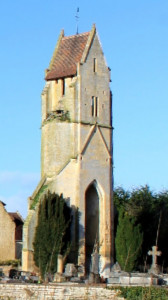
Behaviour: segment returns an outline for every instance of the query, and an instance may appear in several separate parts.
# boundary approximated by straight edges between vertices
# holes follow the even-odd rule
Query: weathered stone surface
[[[23,285],[7,284],[0,284],[0,296],[5,300],[11,299],[12,300],[29,300],[27,299],[36,300],[54,300],[52,299],[67,300],[74,299],[81,300],[92,299],[105,300],[103,299],[110,300],[120,300],[124,299],[116,296],[117,293],[116,290],[109,290],[105,288],[93,286],[94,287],[86,286],[77,286],[73,284],[69,284],[65,283],[66,284],[58,285],[54,284],[50,285],[33,285],[27,284]]]
[[[138,276],[133,275],[131,276],[130,277],[130,285],[141,285],[139,286],[143,285],[141,286],[145,285],[149,286],[152,285],[152,280],[151,276],[147,276],[137,275]]]
[[[93,246],[97,235],[100,242],[101,270],[109,269],[111,265],[113,245],[113,235],[112,230],[113,214],[112,191],[112,108],[110,86],[110,72],[105,59],[95,27],[94,26],[90,32],[86,48],[84,51],[82,61],[77,64],[77,72],[76,76],[47,81],[44,89],[42,93],[42,110],[41,163],[41,178],[46,177],[43,183],[51,192],[62,193],[64,197],[68,199],[71,206],[78,210],[80,215],[79,222],[79,247],[76,251],[75,220],[74,225],[71,254],[74,258],[79,252],[78,264],[85,266],[85,258],[88,257],[88,261],[90,261]],[[37,222],[38,202],[33,212],[29,205],[29,213],[24,228],[23,270],[34,270],[33,259],[33,241]],[[98,226],[96,224],[90,225],[90,230],[86,230],[87,217],[90,211],[94,219],[94,208],[86,210],[86,192],[92,186],[98,195]],[[37,195],[40,190],[36,190],[30,204]],[[90,233],[91,233],[91,244],[86,240]],[[93,69],[93,64],[96,59],[96,69]],[[90,192],[90,205],[93,199]],[[64,83],[64,93],[61,89]],[[95,227],[97,227],[94,233],[92,233]]]
[[[114,284],[119,285],[120,283],[120,277],[119,276],[115,276],[113,277],[109,277],[108,280],[108,284],[112,284],[113,285]]]
[[[152,264],[148,272],[151,273],[158,274],[160,273],[160,269],[158,265],[157,264],[157,256],[161,256],[162,252],[161,254],[161,251],[158,251],[158,247],[157,246],[153,246],[152,249],[152,251],[148,251],[148,255],[151,255],[152,257]]]
[[[54,282],[60,283],[61,282],[65,282],[66,280],[65,276],[61,275],[63,274],[57,273],[56,273],[54,277]]]
[[[112,272],[111,271],[110,276],[108,279],[108,284],[112,285],[114,284],[130,286],[129,285],[143,286],[158,285],[159,283],[159,279],[155,276],[149,274],[143,273],[136,273]]]
[[[76,269],[74,264],[68,263],[67,265],[66,263],[64,275],[66,277],[70,277],[78,275],[77,274],[77,269]]]
[[[5,208],[2,202],[0,201],[0,243],[0,259],[1,261],[6,260],[10,260],[15,259],[15,224],[12,220]]]
[[[63,262],[63,256],[60,254],[58,254],[57,263],[57,272],[60,274],[64,273],[63,272],[64,263]]]
[[[121,268],[118,262],[117,262],[112,266],[111,271],[112,272],[121,272]]]

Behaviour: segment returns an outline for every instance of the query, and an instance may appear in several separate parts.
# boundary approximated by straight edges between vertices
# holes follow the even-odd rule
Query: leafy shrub
[[[21,264],[21,263],[20,259],[16,259],[14,260],[10,260],[0,261],[0,265],[3,266],[4,266],[7,265],[5,266],[13,265],[11,266],[16,267]]]

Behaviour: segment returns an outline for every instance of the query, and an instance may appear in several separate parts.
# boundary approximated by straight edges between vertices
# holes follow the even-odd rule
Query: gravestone
[[[91,256],[91,266],[89,278],[89,282],[92,283],[96,283],[100,282],[99,269],[99,260],[100,256],[98,252],[98,247],[97,244],[92,255]]]
[[[99,274],[99,254],[100,253],[96,252],[92,254],[92,257],[91,262],[92,260],[91,269],[91,273],[95,274],[95,275]]]
[[[117,262],[112,266],[111,271],[112,272],[121,272],[121,268],[118,262]]]
[[[162,252],[161,254],[161,251],[158,251],[157,248],[158,248],[157,246],[153,246],[152,249],[152,251],[148,251],[148,255],[152,255],[152,264],[150,270],[149,268],[149,273],[153,273],[158,274],[159,272],[159,268],[157,264],[157,256],[161,256]]]
[[[62,274],[63,272],[63,256],[60,254],[58,254],[57,261],[57,273]]]
[[[57,261],[57,272],[54,276],[54,281],[57,282],[64,282],[65,280],[65,278],[63,274],[63,266],[64,268],[63,256],[60,254],[58,254]]]
[[[108,285],[115,285],[134,286],[143,286],[158,285],[159,283],[158,275],[149,274],[141,273],[137,273],[119,272],[111,272],[110,276],[107,280]]]
[[[70,279],[72,277],[76,277],[77,275],[77,270],[74,264],[70,263],[67,263],[65,269],[64,275],[65,277]]]
[[[109,275],[109,278],[107,278],[107,282],[111,284],[120,284],[120,282],[121,268],[118,262],[117,262],[112,266],[111,271]],[[125,272],[124,274],[126,274]]]

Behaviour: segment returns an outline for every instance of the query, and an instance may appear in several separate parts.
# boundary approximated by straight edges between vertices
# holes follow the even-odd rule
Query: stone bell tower
[[[78,265],[82,264],[85,268],[85,274],[89,272],[91,257],[96,240],[99,244],[99,252],[101,259],[101,265],[102,271],[111,266],[113,255],[113,213],[112,190],[112,99],[110,89],[110,71],[106,63],[95,25],[90,32],[65,37],[63,30],[60,35],[52,58],[45,76],[46,83],[42,95],[42,124],[41,128],[42,132],[41,141],[41,180],[34,193],[29,199],[29,207],[28,216],[24,225],[23,270],[34,270],[33,253],[33,241],[35,230],[37,224],[38,202],[38,194],[46,189],[59,194],[63,193],[64,198],[68,198],[70,205],[78,209],[79,213],[79,222],[78,227],[79,237]],[[72,229],[72,242],[75,242],[75,233]]]

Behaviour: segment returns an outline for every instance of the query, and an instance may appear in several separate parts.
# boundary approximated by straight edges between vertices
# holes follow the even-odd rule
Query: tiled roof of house
[[[24,223],[22,217],[20,216],[21,215],[16,212],[14,213],[10,212],[7,214],[9,214],[11,218],[15,223],[16,220],[22,222],[20,223]]]
[[[87,43],[89,35],[89,31],[88,33],[79,34],[62,38],[60,42],[50,69],[51,70],[48,70],[45,80],[50,80],[67,77],[75,75],[77,70],[77,63],[80,62]]]

